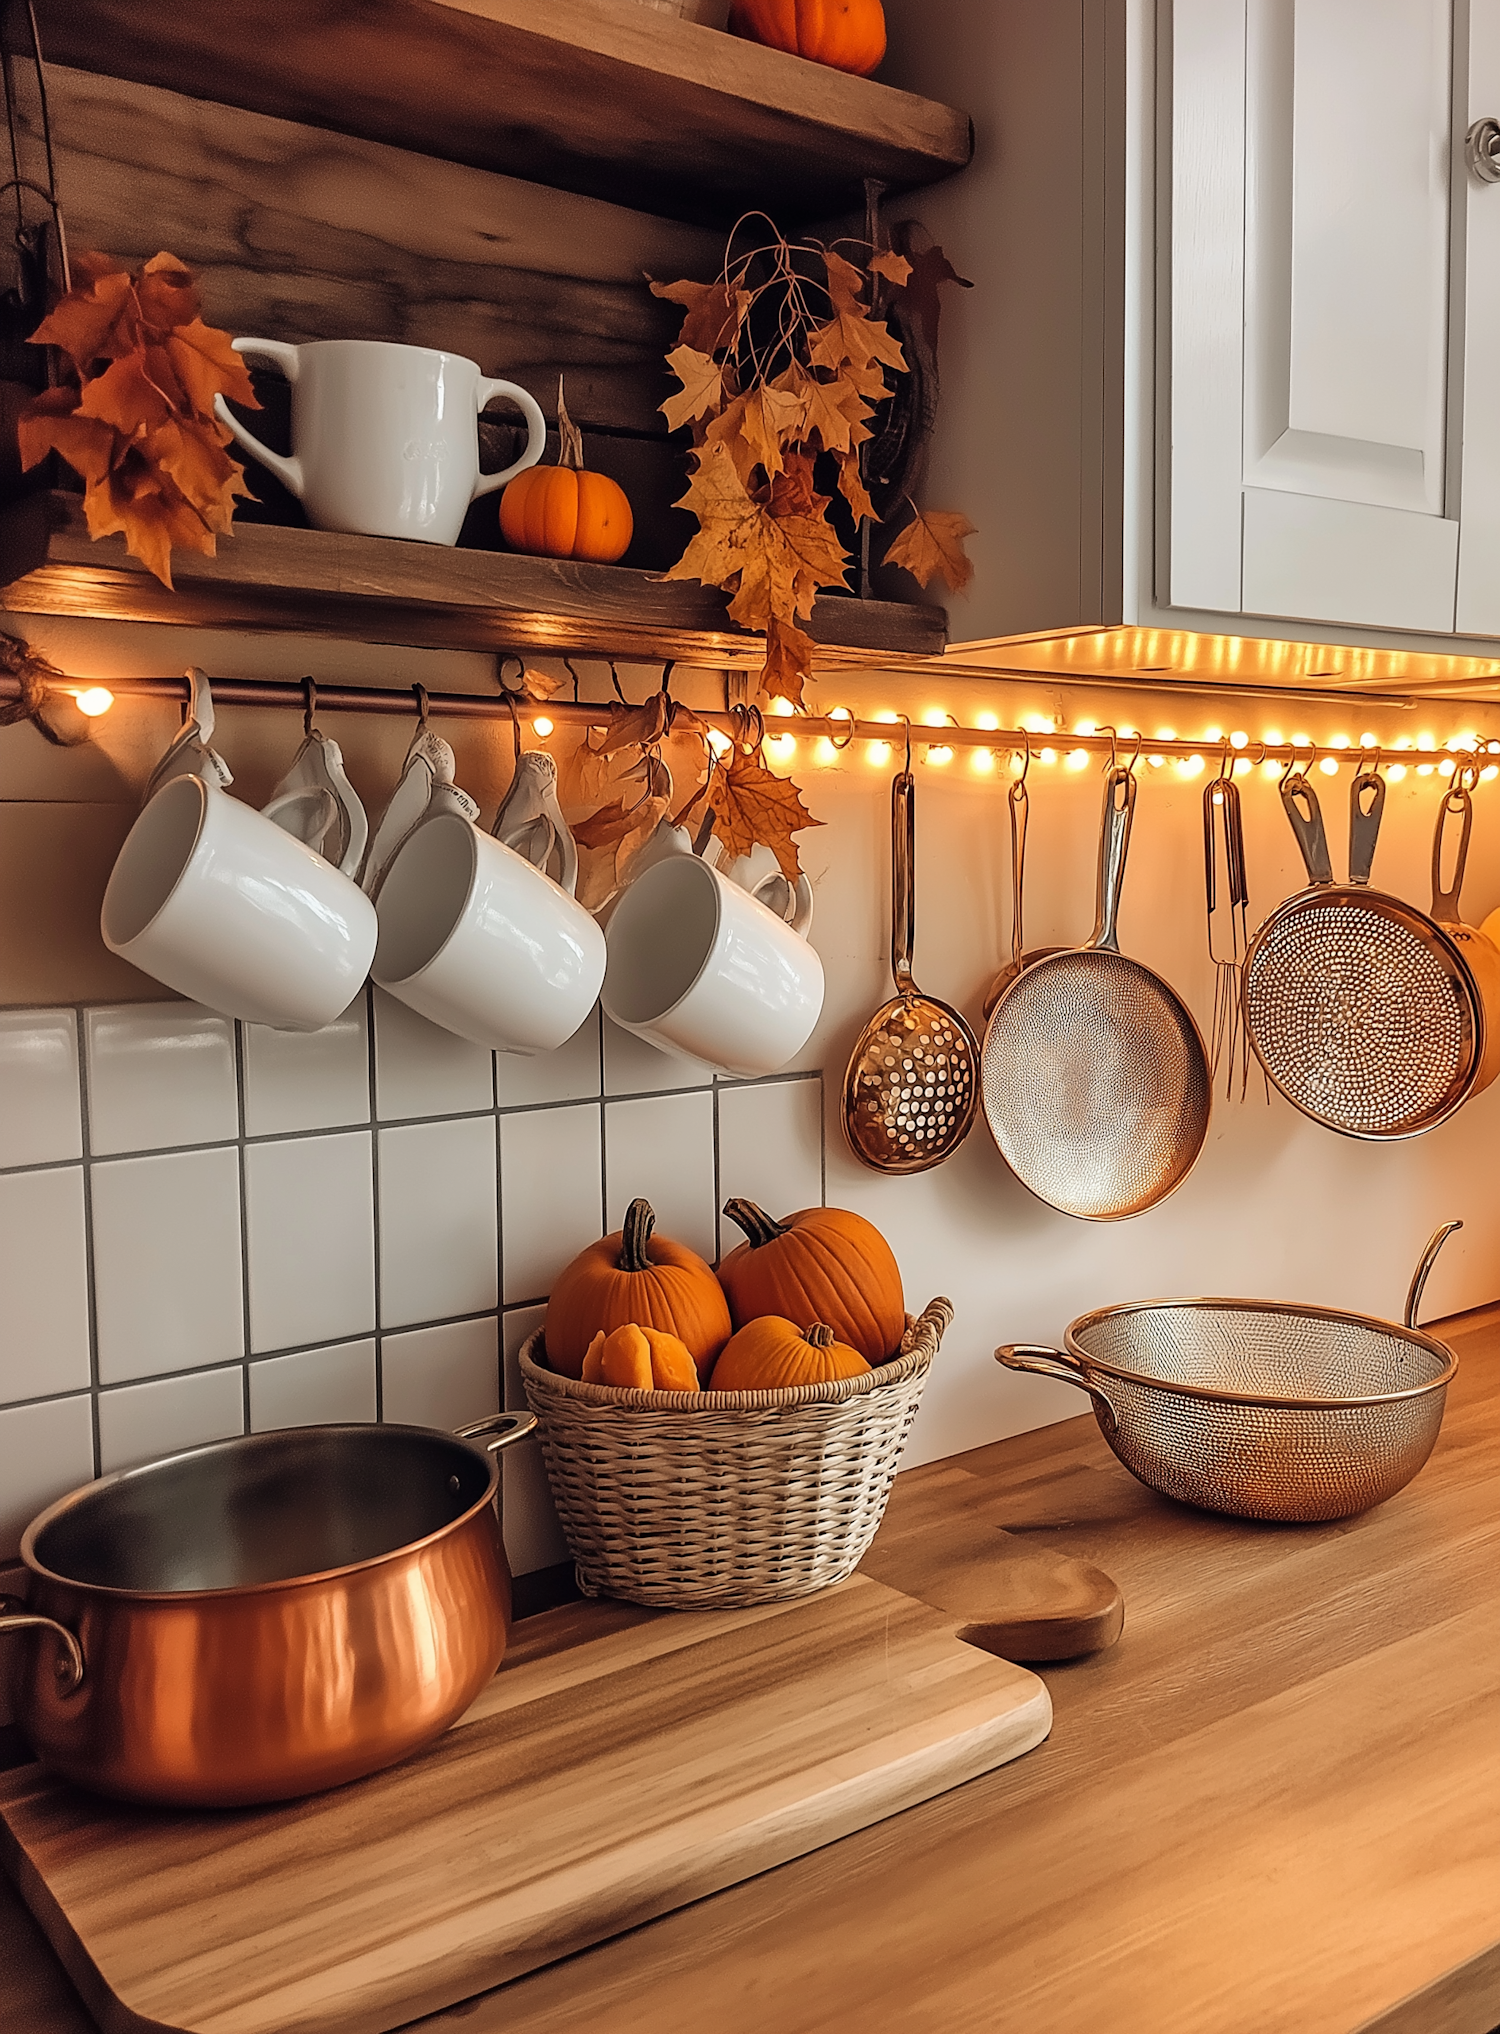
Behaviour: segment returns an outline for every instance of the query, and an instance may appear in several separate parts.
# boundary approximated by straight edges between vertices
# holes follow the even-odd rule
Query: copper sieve
[[[891,967],[897,994],[874,1014],[855,1045],[844,1079],[842,1117],[846,1138],[855,1157],[872,1169],[897,1175],[924,1171],[950,1157],[971,1128],[977,1104],[977,1044],[965,1020],[951,1006],[919,992],[911,973],[914,932],[914,781],[907,766],[892,783],[892,861],[893,903]]]
[[[1307,868],[1310,885],[1277,907],[1255,935],[1244,968],[1244,1008],[1250,1040],[1271,1081],[1302,1114],[1344,1135],[1376,1141],[1410,1138],[1446,1120],[1470,1095],[1484,1054],[1484,1012],[1472,972],[1452,937],[1418,908],[1368,887],[1385,795],[1378,768],[1361,770],[1351,789],[1349,883],[1334,884],[1321,810],[1304,773],[1294,768],[1283,781],[1281,795]]]
[[[1087,946],[1032,959],[1004,991],[989,1020],[983,1046],[983,1102],[988,1125],[1004,1158],[1025,1186],[1048,1205],[1080,1218],[1110,1221],[1144,1212],[1174,1190],[1191,1170],[1205,1139],[1211,1107],[1209,1068],[1203,1042],[1191,1015],[1169,985],[1148,968],[1118,951],[1117,919],[1136,795],[1134,771],[1116,766],[1107,773],[1099,866],[1096,929]]]
[[[1425,1464],[1437,1437],[1457,1360],[1448,1346],[1415,1326],[1423,1288],[1441,1245],[1461,1222],[1440,1227],[1427,1246],[1409,1290],[1403,1326],[1359,1314],[1252,1299],[1181,1299],[1128,1304],[1093,1311],[1069,1324],[1064,1349],[1010,1344],[994,1352],[1006,1367],[1058,1378],[1090,1393],[1100,1431],[1120,1462],[1148,1487],[1202,1509],[1259,1520],[1309,1522],[1353,1516],[1402,1489]]]

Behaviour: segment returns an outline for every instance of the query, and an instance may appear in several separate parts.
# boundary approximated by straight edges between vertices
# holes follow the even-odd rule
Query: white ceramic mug
[[[120,850],[102,902],[101,929],[107,946],[154,979],[223,1014],[288,1030],[316,1030],[333,1021],[351,1003],[365,979],[376,946],[376,912],[357,885],[313,849],[214,782],[189,772],[171,777],[151,796]]]
[[[472,500],[493,491],[539,460],[545,447],[546,423],[532,395],[509,381],[483,378],[476,363],[451,353],[383,341],[335,340],[296,345],[248,336],[234,341],[235,351],[279,367],[292,385],[292,457],[271,452],[215,397],[215,414],[239,444],[304,502],[310,521],[319,529],[454,545]],[[529,438],[524,456],[499,473],[480,474],[477,417],[488,401],[499,395],[511,396],[526,416]]]
[[[781,918],[799,935],[806,939],[813,919],[814,895],[810,879],[800,872],[794,884],[783,874],[773,849],[758,842],[747,854],[720,865],[728,879],[747,891]]]
[[[463,810],[452,805],[450,787],[438,784],[428,813],[396,850],[380,881],[376,899],[380,930],[372,971],[374,980],[404,1003],[451,1032],[494,1050],[531,1054],[557,1048],[577,1031],[597,1000],[605,965],[605,938],[592,918],[570,894],[518,853],[479,829]]]
[[[608,962],[602,993],[603,1008],[614,1022],[667,1051],[699,1060],[719,1071],[742,1076],[762,1076],[782,1069],[806,1043],[822,1009],[825,975],[817,952],[775,913],[698,856],[673,853],[643,871],[622,894],[607,928]]]

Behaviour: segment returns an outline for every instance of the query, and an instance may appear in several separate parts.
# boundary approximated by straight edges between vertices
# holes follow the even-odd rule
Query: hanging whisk
[[[1241,1101],[1248,1092],[1250,1048],[1242,1001],[1242,966],[1248,947],[1248,888],[1240,794],[1233,780],[1232,747],[1226,740],[1218,773],[1206,786],[1203,800],[1207,938],[1209,955],[1215,967],[1215,998],[1210,1046],[1212,1074],[1215,1078],[1222,1063],[1226,1071],[1225,1099],[1233,1097],[1237,1077]]]

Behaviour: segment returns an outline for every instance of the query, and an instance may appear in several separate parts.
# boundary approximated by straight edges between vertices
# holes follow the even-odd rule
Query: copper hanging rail
[[[1137,731],[996,728],[910,721],[912,746],[927,749],[974,748],[997,753],[1107,753],[1136,748]],[[613,702],[535,701],[499,690],[489,693],[427,690],[426,701],[432,718],[509,720],[513,710],[523,721],[544,719],[556,726],[606,725],[615,709]],[[765,716],[764,739],[823,737],[841,749],[853,741],[890,743],[905,740],[906,718],[860,718],[836,712],[822,715]],[[414,715],[414,694],[409,688],[318,683],[316,693],[319,711]],[[1299,761],[1307,768],[1326,758],[1354,762],[1371,751],[1358,745],[1249,739],[1231,749],[1232,758],[1252,764]],[[186,703],[190,692],[185,676],[112,676],[106,679],[47,681],[46,691],[68,697],[100,685],[119,698],[147,698]],[[212,678],[216,704],[304,710],[308,691],[302,681]],[[1155,736],[1140,732],[1139,759],[1200,757],[1206,764],[1222,755],[1225,737]],[[728,737],[743,736],[746,714],[693,707],[697,720]],[[1428,750],[1408,745],[1380,744],[1384,761],[1411,764],[1460,753],[1440,746]],[[21,697],[21,679],[0,673],[0,701]],[[1473,752],[1500,757],[1500,740],[1477,740]]]

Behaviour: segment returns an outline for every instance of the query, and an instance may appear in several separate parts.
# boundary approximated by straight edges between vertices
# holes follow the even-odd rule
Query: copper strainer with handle
[[[892,786],[892,862],[893,904],[891,968],[897,994],[874,1014],[856,1043],[844,1078],[842,1117],[846,1138],[855,1157],[873,1170],[897,1175],[926,1171],[951,1155],[971,1129],[978,1099],[978,1046],[964,1018],[948,1004],[919,992],[911,971],[914,931],[915,788],[909,765],[895,776]]]
[[[1356,1313],[1252,1299],[1178,1299],[1134,1303],[1095,1310],[1069,1324],[1064,1350],[1021,1344],[998,1348],[995,1358],[1007,1367],[1057,1378],[1090,1393],[1100,1431],[1119,1460],[1140,1480],[1164,1495],[1206,1510],[1259,1520],[1313,1522],[1358,1514],[1398,1492],[1423,1467],[1436,1440],[1458,1359],[1443,1342],[1415,1327],[1423,1289],[1440,1247],[1462,1223],[1451,1220],[1433,1234],[1411,1283],[1402,1326]]]

